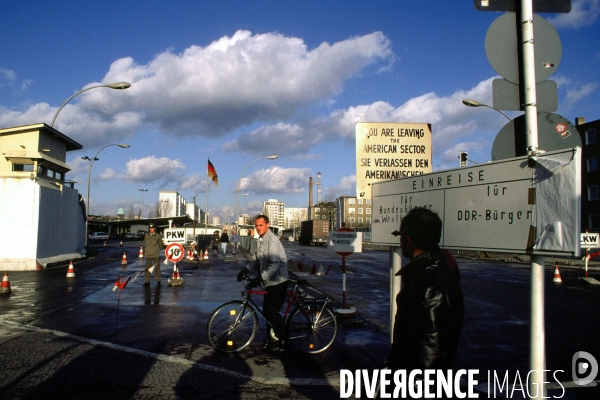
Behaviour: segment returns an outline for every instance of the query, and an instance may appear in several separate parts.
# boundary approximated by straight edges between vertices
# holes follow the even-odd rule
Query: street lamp
[[[239,199],[240,185],[243,174],[248,167],[252,164],[258,161],[265,159],[273,160],[278,158],[278,155],[272,155],[266,157],[260,158],[253,161],[246,166],[240,175],[240,177],[237,184],[237,193],[236,197],[237,201],[236,208],[236,214],[237,216],[236,221],[236,225],[238,233],[239,233]]]
[[[465,99],[461,102],[465,105],[471,107],[486,107],[494,110],[500,113],[504,116],[510,121],[512,121],[512,119],[506,114],[502,111],[493,107],[471,99]]]
[[[106,87],[112,89],[121,90],[129,88],[131,84],[127,82],[116,82],[118,83],[113,83],[101,85],[92,86],[82,90],[74,94],[65,101],[59,108],[54,115],[50,126],[53,126],[56,119],[59,113],[66,104],[72,99],[76,96],[86,91],[96,88]]]
[[[128,148],[131,146],[128,144],[110,144],[103,147],[96,153],[94,157],[90,158],[86,156],[81,158],[89,161],[89,165],[87,185],[86,204],[87,211],[85,227],[85,243],[87,246],[88,231],[88,227],[90,204],[90,180],[92,167],[95,160],[99,160],[96,156],[104,149],[111,146],[118,146],[122,148]]]
[[[141,212],[140,219],[143,219],[143,215],[144,201],[144,192],[146,192],[149,190],[145,189],[139,189],[137,190],[142,192],[142,199]]]

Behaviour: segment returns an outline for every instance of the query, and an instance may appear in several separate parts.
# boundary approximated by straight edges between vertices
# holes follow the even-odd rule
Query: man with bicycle
[[[255,216],[255,228],[259,237],[257,247],[253,257],[253,261],[238,274],[238,281],[244,280],[247,275],[256,271],[258,275],[252,280],[255,285],[262,284],[267,293],[264,297],[263,306],[263,313],[278,339],[274,341],[267,332],[268,339],[264,347],[267,350],[283,350],[285,343],[285,332],[283,318],[279,313],[285,301],[288,281],[287,258],[285,251],[280,241],[269,228],[269,218],[265,215]]]

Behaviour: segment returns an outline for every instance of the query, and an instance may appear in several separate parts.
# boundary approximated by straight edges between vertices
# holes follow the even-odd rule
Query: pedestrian
[[[243,280],[249,274],[256,272],[257,276],[254,280],[255,284],[262,283],[266,291],[263,302],[263,314],[268,322],[267,331],[271,325],[277,340],[272,339],[271,335],[267,332],[268,339],[264,346],[265,350],[283,350],[286,344],[283,319],[279,312],[285,302],[288,280],[287,257],[282,244],[269,228],[269,218],[265,215],[255,216],[255,229],[259,236],[257,247],[253,256],[252,263],[242,269],[238,275],[238,281]]]
[[[153,223],[149,223],[149,233],[144,236],[146,264],[144,275],[144,286],[147,287],[150,285],[151,275],[150,268],[154,265],[154,277],[157,285],[161,285],[161,276],[159,258],[161,250],[164,246],[161,235],[156,232],[156,225]]]
[[[221,245],[222,251],[224,256],[226,253],[227,245],[229,241],[229,237],[227,233],[227,230],[223,230],[223,232],[221,236],[220,237],[219,242]]]
[[[388,367],[393,370],[406,370],[408,375],[411,370],[420,369],[448,370],[452,368],[457,352],[460,333],[462,328],[464,313],[464,304],[462,291],[455,272],[453,272],[439,246],[442,228],[442,222],[438,215],[432,211],[424,208],[415,208],[408,212],[400,222],[400,243],[403,256],[411,261],[396,274],[401,276],[402,288],[396,298],[397,308],[393,333],[393,341],[388,359]]]
[[[220,235],[219,237],[219,231],[214,231],[212,241],[212,248],[213,252],[215,255],[218,254],[218,248]]]
[[[240,236],[237,232],[237,230],[234,230],[232,236],[231,234],[232,251],[233,254],[236,254],[239,242],[240,242]]]

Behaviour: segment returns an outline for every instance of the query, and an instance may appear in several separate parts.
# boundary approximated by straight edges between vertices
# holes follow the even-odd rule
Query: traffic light
[[[460,167],[466,167],[467,165],[467,160],[468,162],[467,155],[469,153],[465,152],[460,152],[459,159],[460,157]]]

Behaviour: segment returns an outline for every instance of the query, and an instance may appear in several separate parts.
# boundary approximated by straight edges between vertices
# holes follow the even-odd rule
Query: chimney
[[[577,126],[585,124],[585,117],[576,117],[575,121],[575,125]]]
[[[308,206],[311,207],[313,206],[313,186],[312,177],[309,177],[309,201]]]

